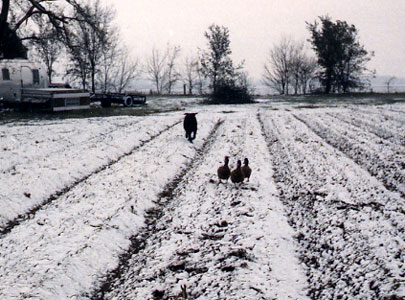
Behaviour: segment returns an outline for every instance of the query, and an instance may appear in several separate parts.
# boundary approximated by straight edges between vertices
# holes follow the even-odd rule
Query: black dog
[[[183,126],[185,130],[186,134],[185,137],[192,143],[193,140],[195,139],[197,131],[197,123],[196,116],[194,116],[198,113],[185,113],[185,117],[184,119]]]

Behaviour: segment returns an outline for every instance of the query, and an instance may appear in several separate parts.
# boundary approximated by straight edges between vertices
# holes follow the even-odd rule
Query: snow
[[[404,140],[405,104],[370,106],[345,105],[308,107],[263,102],[255,105],[220,106],[193,105],[199,123],[197,138],[192,145],[185,139],[182,125],[183,111],[141,117],[122,116],[84,119],[15,121],[0,125],[0,299],[174,299],[186,291],[188,299],[378,299],[386,297],[405,297],[404,270],[405,145]],[[250,181],[240,185],[218,183],[216,172],[226,154],[231,157],[231,168],[236,167],[236,160],[248,157],[253,171]],[[179,100],[179,108],[186,103]]]

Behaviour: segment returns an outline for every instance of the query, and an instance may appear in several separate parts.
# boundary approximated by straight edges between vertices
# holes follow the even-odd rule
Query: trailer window
[[[39,84],[40,82],[39,74],[39,70],[38,69],[34,69],[32,70],[33,78],[33,84]]]
[[[2,74],[3,80],[10,80],[10,76],[9,69],[5,68],[2,69]]]

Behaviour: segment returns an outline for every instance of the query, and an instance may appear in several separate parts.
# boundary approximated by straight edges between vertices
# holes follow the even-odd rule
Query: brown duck
[[[244,175],[242,171],[241,165],[241,161],[239,159],[237,162],[237,167],[231,173],[231,181],[234,183],[243,183],[244,177]]]
[[[229,161],[229,157],[227,156],[225,156],[224,163],[224,165],[219,167],[217,171],[217,174],[219,179],[219,183],[222,183],[222,180],[226,180],[227,183],[229,178],[231,174],[231,173],[230,169],[228,165]]]
[[[249,166],[249,162],[248,158],[245,158],[244,160],[244,164],[242,168],[242,171],[244,175],[244,178],[247,178],[247,181],[251,180],[250,179],[251,173],[252,171],[250,167]]]

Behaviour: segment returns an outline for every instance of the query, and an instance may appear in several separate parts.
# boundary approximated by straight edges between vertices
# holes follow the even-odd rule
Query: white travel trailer
[[[45,67],[40,64],[24,59],[9,59],[7,60],[0,60],[0,67],[1,71],[0,82],[0,97],[7,101],[19,101],[21,98],[21,88],[46,88],[49,84],[46,73]]]
[[[9,105],[30,109],[34,107],[48,109],[55,111],[90,108],[90,94],[87,90],[64,88],[60,88],[50,87],[47,76],[45,67],[40,64],[24,59],[11,59],[9,60],[0,60],[0,67],[1,71],[0,78],[0,99]]]

